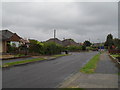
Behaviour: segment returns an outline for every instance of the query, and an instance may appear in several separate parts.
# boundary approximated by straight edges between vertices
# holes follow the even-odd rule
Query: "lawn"
[[[36,59],[25,60],[13,62],[6,63],[1,66],[3,67],[7,67],[16,65],[20,64],[31,63],[32,62],[44,60],[44,58],[34,58]]]
[[[71,54],[59,54],[57,55],[53,55],[53,57],[58,57],[70,55]]]
[[[69,88],[61,88],[57,90],[84,90],[86,89],[82,88],[71,87]]]
[[[111,54],[111,56],[117,58],[115,57],[120,57],[120,54]]]
[[[24,54],[16,54],[18,55],[14,55],[14,57],[18,57],[25,56]]]
[[[100,54],[98,54],[94,56],[82,69],[80,69],[81,72],[89,74],[92,73],[94,73],[95,69],[96,69],[97,63],[99,60]]]
[[[43,60],[48,60],[44,58],[44,57],[42,58],[37,58],[26,60],[18,61],[6,63],[1,66],[4,67],[8,67],[16,65],[23,64],[30,63]],[[57,58],[58,57],[69,55],[70,54],[59,54],[57,55],[52,55],[51,57]]]

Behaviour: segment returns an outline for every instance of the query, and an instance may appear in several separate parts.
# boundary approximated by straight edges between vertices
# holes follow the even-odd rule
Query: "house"
[[[79,43],[77,43],[72,39],[66,39],[62,41],[63,46],[71,46],[71,45],[75,46],[79,46]]]
[[[55,42],[57,44],[62,45],[62,41],[57,38],[52,38],[46,41],[47,42]]]
[[[14,42],[15,47],[18,47],[20,43],[22,38],[15,33],[12,32],[8,30],[1,30],[0,33],[0,38],[1,36],[0,43],[0,52],[3,53],[7,53],[8,51],[8,44],[13,44]]]
[[[74,45],[75,46],[79,46],[80,44],[75,42],[73,39],[65,39],[62,41],[57,38],[52,38],[46,41],[47,42],[54,42],[60,45],[65,46],[69,46]]]

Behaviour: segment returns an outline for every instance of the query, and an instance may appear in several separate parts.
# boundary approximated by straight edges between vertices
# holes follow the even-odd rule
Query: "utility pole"
[[[56,30],[54,28],[54,40],[56,37]]]
[[[54,28],[54,41],[55,43],[56,34],[56,30]]]

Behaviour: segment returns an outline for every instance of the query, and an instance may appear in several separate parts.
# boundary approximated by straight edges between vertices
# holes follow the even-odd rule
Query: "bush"
[[[30,40],[29,52],[32,53],[39,53],[39,54],[43,53],[43,44],[40,42],[36,40]]]
[[[62,46],[57,44],[53,42],[48,42],[42,43],[36,40],[30,40],[30,44],[29,51],[31,53],[36,53],[40,54],[47,55],[60,54],[63,48],[62,47]]]
[[[41,53],[47,55],[60,54],[62,52],[63,48],[62,46],[57,44],[53,42],[48,42],[44,43],[43,49],[43,53]]]
[[[80,46],[68,46],[67,48],[66,46],[66,50],[71,51],[79,51],[83,48]]]
[[[97,51],[98,49],[98,47],[92,46],[90,47],[86,47],[86,51],[87,50]]]
[[[86,46],[83,45],[82,48],[82,50],[86,50]]]
[[[17,53],[15,52],[19,49],[18,48],[10,45],[10,43],[7,43],[8,50],[6,51],[9,53]]]

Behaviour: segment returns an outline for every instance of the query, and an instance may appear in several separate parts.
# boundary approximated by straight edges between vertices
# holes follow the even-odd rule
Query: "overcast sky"
[[[101,42],[105,41],[107,35],[110,33],[115,37],[118,37],[118,7],[117,2],[91,2],[43,2],[25,2],[4,2],[2,5],[2,29],[8,29],[13,32],[18,34],[19,35],[24,38],[28,38],[35,39],[40,41],[44,41],[50,39],[48,38],[53,38],[53,30],[56,29],[57,33],[56,37],[60,39],[61,40],[63,40],[63,38],[71,38],[75,40],[77,42],[82,42],[90,39],[91,42]]]

